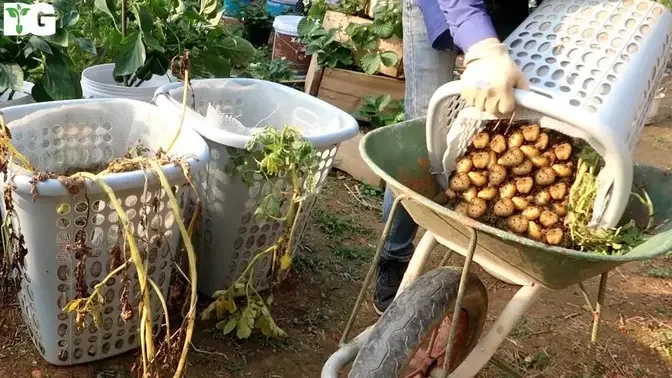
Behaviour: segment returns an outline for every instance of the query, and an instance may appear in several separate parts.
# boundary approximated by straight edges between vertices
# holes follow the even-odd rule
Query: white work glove
[[[514,88],[529,89],[527,80],[516,64],[510,57],[508,53],[508,47],[493,37],[474,44],[465,54],[464,62],[466,66],[465,70],[461,77],[463,83],[462,96],[465,100],[467,106],[471,106],[494,115],[511,113],[515,108],[515,101],[513,93]]]

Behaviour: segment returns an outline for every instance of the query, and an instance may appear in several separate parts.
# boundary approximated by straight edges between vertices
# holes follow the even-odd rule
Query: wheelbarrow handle
[[[565,101],[556,100],[549,94],[545,94],[542,88],[532,86],[530,90],[514,89],[514,95],[517,105],[526,108],[567,124],[579,130],[588,137],[587,143],[599,146],[604,153],[603,157],[607,165],[624,168],[615,172],[616,175],[612,189],[611,198],[625,199],[612,206],[608,206],[603,214],[601,223],[608,226],[612,226],[617,224],[626,208],[631,187],[633,174],[631,154],[623,152],[630,149],[618,139],[608,133],[608,127],[602,127],[601,122],[596,115],[571,106]],[[445,189],[448,185],[448,179],[443,166],[443,155],[446,149],[446,137],[450,122],[446,121],[455,118],[455,112],[459,111],[463,106],[459,98],[464,83],[460,81],[454,81],[443,85],[434,93],[430,101],[426,123],[426,134],[427,146],[432,172],[436,174],[439,184]]]

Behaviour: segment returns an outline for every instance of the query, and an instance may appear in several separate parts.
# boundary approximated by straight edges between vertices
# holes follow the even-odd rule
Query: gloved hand
[[[464,84],[462,95],[466,102],[467,106],[472,106],[492,114],[504,114],[511,113],[515,108],[515,101],[513,95],[514,88],[529,89],[526,78],[508,54],[508,47],[494,38],[490,38],[477,43],[467,50],[464,60],[466,67],[460,79]]]

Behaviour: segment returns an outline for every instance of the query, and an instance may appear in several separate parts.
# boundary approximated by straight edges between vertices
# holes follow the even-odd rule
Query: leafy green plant
[[[80,98],[82,94],[81,90],[79,72],[69,54],[76,51],[84,55],[96,54],[91,41],[73,31],[80,18],[79,14],[72,5],[58,0],[54,5],[57,14],[56,29],[55,35],[46,37],[33,35],[17,36],[0,36],[0,95],[7,94],[7,99],[12,100],[17,92],[23,92],[24,81],[30,81],[35,84],[32,91],[32,96],[38,101],[58,100]],[[18,11],[17,18],[21,16],[27,8],[13,10]]]
[[[338,4],[338,8],[337,9],[343,13],[350,15],[359,16],[364,15],[366,9],[367,1],[359,0],[340,0]]]
[[[356,112],[357,117],[369,119],[372,127],[376,128],[398,123],[404,121],[405,109],[403,100],[392,100],[390,95],[373,96],[367,96],[363,97]]]
[[[325,0],[312,0],[305,19],[312,20],[316,20],[321,21],[326,13],[326,11],[330,9],[329,3]],[[301,1],[303,0],[298,0]]]
[[[323,67],[327,67],[334,68],[338,66],[343,67],[351,66],[353,62],[351,50],[336,41],[336,30],[326,30],[321,26],[319,21],[305,18],[299,23],[298,30],[302,45],[306,46],[305,55],[316,55],[318,64]]]
[[[112,32],[114,36],[106,40],[108,55],[113,56],[115,65],[114,71],[115,79],[129,86],[137,86],[154,75],[164,75],[170,67],[171,59],[182,54],[185,49],[191,51],[193,58],[192,70],[194,77],[228,77],[232,65],[248,62],[254,54],[254,47],[246,40],[233,34],[219,25],[222,14],[220,1],[214,0],[187,1],[179,0],[150,0],[129,4],[129,11],[126,15],[114,0],[94,0],[97,11],[109,17],[115,26]]]
[[[263,224],[272,220],[285,222],[283,232],[270,247],[257,253],[240,276],[229,288],[214,293],[215,301],[210,304],[202,314],[203,319],[217,318],[221,320],[216,326],[225,334],[231,333],[235,329],[238,338],[248,338],[254,328],[260,329],[265,336],[272,337],[286,336],[284,332],[275,324],[268,308],[273,302],[272,294],[264,299],[253,286],[255,268],[265,259],[272,261],[270,276],[272,284],[278,280],[282,272],[286,272],[291,266],[297,226],[303,202],[309,194],[316,192],[319,154],[309,141],[304,140],[296,129],[286,126],[280,131],[268,126],[248,143],[244,152],[232,150],[232,158],[227,170],[231,173],[239,174],[245,183],[252,185],[255,175],[260,175],[269,183],[270,190],[262,199],[254,215],[254,219],[257,224]],[[236,304],[234,298],[244,294],[247,304],[241,309]]]
[[[379,38],[373,31],[373,24],[368,25],[351,23],[347,26],[345,31],[350,37],[349,46],[355,51],[360,51],[364,52],[359,62],[360,66],[366,74],[372,75],[378,72],[381,64],[388,67],[394,67],[398,62],[398,57],[396,53],[391,51],[380,51],[377,49]]]
[[[275,82],[279,83],[284,81],[288,81],[294,79],[295,73],[289,61],[284,58],[280,59],[266,59],[250,64],[247,69],[238,76],[241,77],[247,77]]]
[[[246,35],[253,45],[260,46],[267,44],[272,29],[273,21],[273,17],[269,14],[264,1],[257,1],[243,8],[241,13],[240,20],[243,23]]]
[[[400,2],[392,1],[387,0],[380,3],[374,8],[374,19],[371,28],[373,34],[382,39],[388,39],[394,36],[402,39],[403,35],[402,16],[402,11]]]

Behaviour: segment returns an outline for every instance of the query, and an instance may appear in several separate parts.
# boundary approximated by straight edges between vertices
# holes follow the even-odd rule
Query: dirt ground
[[[383,193],[358,183],[338,171],[329,178],[300,251],[295,260],[295,272],[274,292],[276,301],[271,311],[278,324],[290,336],[283,340],[271,340],[258,336],[242,341],[221,334],[212,323],[199,322],[189,360],[188,377],[242,377],[265,378],[319,377],[323,362],[336,350],[340,336],[374,252],[374,247],[382,228],[380,211]],[[583,377],[584,368],[597,366],[594,378],[672,377],[672,255],[651,261],[623,265],[610,274],[601,334],[596,355],[588,352],[592,316],[576,287],[554,292],[545,292],[530,308],[496,354],[497,360],[506,364],[513,372],[506,372],[490,363],[478,376],[483,378],[528,377]],[[44,362],[30,341],[26,328],[22,323],[18,304],[11,303],[0,308],[0,377],[103,378],[131,377],[129,370],[135,359],[134,352],[93,364],[66,368],[53,367]],[[637,160],[661,167],[672,168],[672,100],[667,100],[655,124],[645,128],[637,150]],[[488,288],[490,304],[488,322],[492,322],[518,288],[494,279],[479,268],[474,269]],[[375,321],[376,317],[371,309],[370,296],[357,324],[359,330]],[[591,279],[585,284],[595,296],[598,279]],[[450,262],[459,265],[457,257]]]

